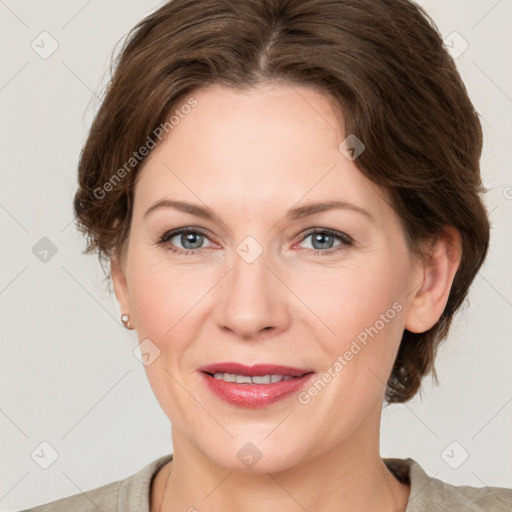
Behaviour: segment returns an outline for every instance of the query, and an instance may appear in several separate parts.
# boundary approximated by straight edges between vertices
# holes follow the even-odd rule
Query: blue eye
[[[175,253],[187,255],[201,252],[204,247],[200,247],[206,238],[207,240],[206,233],[198,228],[184,227],[186,228],[181,228],[167,232],[162,236],[157,245],[165,245],[170,250]],[[184,249],[176,248],[174,243],[169,243],[172,239],[179,236],[179,243],[183,245]]]
[[[302,242],[308,238],[311,237],[313,248],[308,250],[306,254],[311,254],[328,255],[352,245],[354,241],[350,236],[343,233],[328,229],[315,229],[305,234],[300,241]],[[340,243],[336,246],[333,247],[332,243],[337,239]]]

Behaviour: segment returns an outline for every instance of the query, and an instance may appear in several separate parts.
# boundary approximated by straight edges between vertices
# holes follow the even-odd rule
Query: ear
[[[423,261],[419,262],[421,282],[413,291],[413,295],[405,319],[405,328],[411,332],[420,333],[427,331],[438,321],[446,305],[455,274],[460,264],[462,249],[462,238],[460,232],[452,226],[446,226],[435,242]]]
[[[110,259],[111,275],[115,293],[122,314],[130,314],[130,305],[127,284],[126,280],[125,265],[122,256],[115,251]]]

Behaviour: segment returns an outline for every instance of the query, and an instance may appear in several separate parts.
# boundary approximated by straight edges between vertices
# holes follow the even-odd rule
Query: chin
[[[214,463],[230,471],[236,472],[253,473],[274,473],[287,470],[299,463],[300,456],[297,451],[297,445],[292,443],[288,446],[284,446],[282,442],[277,443],[263,437],[259,438],[257,436],[253,437],[253,441],[248,441],[251,437],[244,436],[243,441],[238,438],[230,439],[229,443],[218,443],[212,451],[212,444],[208,444],[202,452],[208,458]]]

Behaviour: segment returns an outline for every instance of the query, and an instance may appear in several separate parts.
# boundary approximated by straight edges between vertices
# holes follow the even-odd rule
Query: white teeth
[[[274,381],[272,379],[272,377],[280,377],[278,376],[271,376],[267,375],[265,376],[255,376],[251,377],[251,381],[256,384],[268,384],[272,382],[279,382],[281,379],[279,378],[278,380]]]
[[[251,376],[233,374],[227,373],[215,373],[214,378],[226,381],[227,382],[245,383],[262,384],[266,384],[275,383],[279,382],[283,380],[289,380],[295,377],[290,376],[276,375],[255,376],[249,377]]]

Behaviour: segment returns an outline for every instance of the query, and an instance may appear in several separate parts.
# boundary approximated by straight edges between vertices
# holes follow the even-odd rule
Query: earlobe
[[[456,272],[460,264],[462,249],[462,239],[459,231],[451,226],[446,226],[435,242],[422,263],[422,283],[413,291],[414,295],[410,302],[406,317],[405,328],[411,332],[420,333],[427,331],[438,321],[445,308]]]

